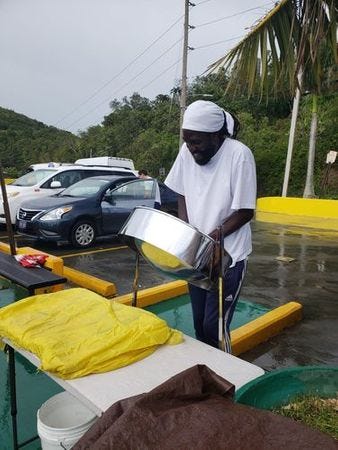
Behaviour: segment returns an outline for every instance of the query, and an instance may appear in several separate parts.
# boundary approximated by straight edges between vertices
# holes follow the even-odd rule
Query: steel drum
[[[212,266],[213,254],[216,243],[211,237],[199,231],[194,227],[175,217],[161,211],[146,207],[136,207],[120,230],[119,235],[126,244],[133,249],[140,252],[147,262],[164,273],[174,278],[183,280],[208,290],[217,290],[217,277],[213,275]],[[231,256],[225,252],[223,262],[223,268],[228,268],[231,264]]]

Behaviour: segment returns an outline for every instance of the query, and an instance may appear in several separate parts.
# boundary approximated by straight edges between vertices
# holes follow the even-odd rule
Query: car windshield
[[[109,181],[102,179],[88,178],[80,181],[74,184],[63,191],[58,197],[89,197],[94,195],[100,190],[102,186],[106,185]]]
[[[34,186],[43,180],[50,175],[51,175],[57,172],[57,170],[44,169],[40,169],[38,170],[29,172],[17,179],[12,182],[11,185],[18,186],[22,186],[27,187]]]

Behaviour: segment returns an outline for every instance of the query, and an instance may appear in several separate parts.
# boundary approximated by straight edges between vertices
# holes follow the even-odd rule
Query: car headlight
[[[66,207],[61,207],[50,211],[40,217],[39,220],[43,221],[56,220],[60,220],[65,213],[69,212],[72,208],[72,206],[64,206]]]

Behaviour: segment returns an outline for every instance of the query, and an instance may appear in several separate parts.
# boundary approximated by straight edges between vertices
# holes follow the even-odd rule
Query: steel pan
[[[212,276],[212,262],[215,245],[215,241],[189,224],[173,216],[158,210],[146,207],[136,207],[120,230],[119,235],[127,245],[141,253],[147,262],[171,277],[185,280],[190,283],[208,290],[217,290],[217,277]],[[231,256],[225,252],[223,266],[227,268],[231,265]]]

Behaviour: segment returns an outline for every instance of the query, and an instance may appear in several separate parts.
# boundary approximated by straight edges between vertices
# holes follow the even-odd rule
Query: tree
[[[327,69],[337,62],[336,29],[336,15],[337,9],[335,0],[282,0],[253,28],[246,37],[229,52],[209,67],[209,72],[214,73],[223,68],[227,71],[231,70],[228,75],[229,80],[227,89],[234,87],[236,91],[245,89],[250,97],[257,86],[258,79],[261,98],[265,95],[267,100],[273,94],[286,87],[295,97],[290,133],[287,162],[285,174],[283,192],[286,196],[285,182],[288,183],[288,173],[290,168],[296,120],[301,89],[311,92],[313,96],[312,119],[308,160],[307,182],[304,192],[304,196],[314,196],[313,177],[317,122],[317,96],[321,93],[322,87]]]

